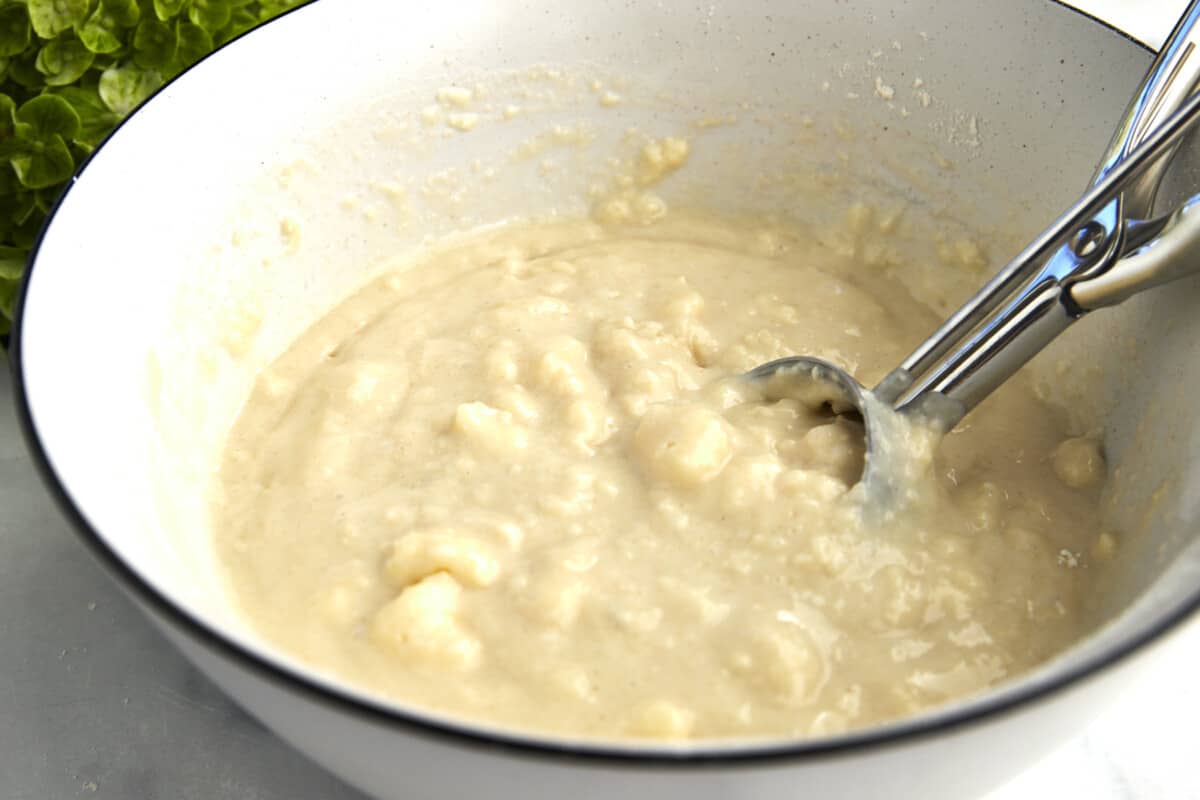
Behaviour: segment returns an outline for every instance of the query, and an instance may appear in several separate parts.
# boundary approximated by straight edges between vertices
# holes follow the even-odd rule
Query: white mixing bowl
[[[663,745],[577,741],[513,733],[374,698],[313,671],[261,641],[231,608],[208,545],[203,494],[223,439],[256,373],[322,312],[372,275],[388,257],[441,233],[524,214],[581,211],[608,158],[627,152],[626,130],[692,138],[690,166],[661,187],[667,200],[731,210],[772,211],[823,224],[865,193],[902,204],[930,235],[983,226],[997,254],[1053,216],[1083,187],[1117,117],[1151,58],[1145,49],[1064,7],[1039,0],[796,2],[631,3],[614,1],[462,0],[453,3],[319,0],[235,42],[173,82],[131,117],[82,169],[46,229],[21,296],[14,348],[20,418],[49,487],[86,542],[172,641],[230,694],[288,741],[354,785],[385,798],[679,797],[960,798],[985,791],[1083,726],[1154,652],[1153,644],[1200,605],[1197,532],[1200,416],[1190,399],[1200,382],[1200,283],[1188,281],[1083,322],[1055,355],[1096,379],[1077,411],[1104,431],[1112,468],[1108,522],[1122,532],[1126,579],[1111,597],[1111,623],[1050,665],[987,694],[886,726],[823,739]]]

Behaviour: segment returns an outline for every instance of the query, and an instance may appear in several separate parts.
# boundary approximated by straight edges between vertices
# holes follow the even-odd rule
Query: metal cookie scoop
[[[875,391],[868,390],[846,371],[822,359],[802,356],[781,359],[763,364],[748,372],[745,377],[763,384],[763,398],[769,400],[793,398],[810,408],[826,408],[834,414],[851,417],[862,423],[866,444],[861,483],[866,489],[873,508],[887,510],[904,505],[901,501],[910,482],[909,440],[905,435],[907,421],[878,397]]]
[[[1200,15],[1200,0],[1193,0],[1151,67],[1106,152],[1090,189],[870,391],[843,369],[817,358],[798,356],[765,363],[745,374],[751,380],[767,382],[767,396],[794,397],[814,407],[827,406],[835,413],[861,416],[867,444],[862,480],[869,499],[878,509],[901,505],[907,476],[903,427],[915,417],[945,432],[1076,320],[1093,310],[1116,304],[1141,291],[1200,271],[1200,194],[1169,215],[1148,220],[1157,189],[1178,141],[1200,120],[1200,92],[1192,94],[1200,77],[1200,58],[1195,31]]]

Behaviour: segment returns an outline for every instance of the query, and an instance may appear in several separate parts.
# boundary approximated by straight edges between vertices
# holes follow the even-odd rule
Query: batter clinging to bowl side
[[[862,456],[856,432],[789,401],[765,402],[738,374],[767,360],[801,352],[845,365],[868,385],[930,330],[933,319],[899,292],[874,297],[855,277],[862,267],[796,235],[749,224],[667,217],[649,226],[606,226],[591,222],[512,225],[424,253],[336,308],[264,373],[230,439],[215,504],[217,548],[242,608],[267,638],[333,675],[399,700],[521,728],[575,735],[689,738],[749,735],[819,735],[886,720],[980,690],[1041,662],[1083,634],[1084,561],[1097,542],[1096,495],[1103,467],[1086,440],[1064,447],[1060,416],[1039,402],[1025,381],[1012,381],[938,446],[915,431],[911,442],[928,467],[910,513],[876,530],[862,522],[854,483]]]

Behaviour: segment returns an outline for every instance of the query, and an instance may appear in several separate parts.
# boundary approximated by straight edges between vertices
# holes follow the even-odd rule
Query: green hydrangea
[[[0,343],[5,343],[11,326],[16,289],[34,239],[57,196],[78,165],[122,119],[162,85],[215,48],[255,26],[307,0],[0,0]]]

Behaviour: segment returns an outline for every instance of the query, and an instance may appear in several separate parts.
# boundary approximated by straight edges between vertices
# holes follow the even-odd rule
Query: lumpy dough
[[[973,693],[1039,663],[1081,635],[1085,570],[1076,568],[1094,548],[1097,461],[1075,443],[1057,451],[1063,421],[1017,378],[938,444],[913,436],[919,479],[907,510],[881,524],[860,505],[861,435],[853,424],[792,399],[770,400],[738,375],[767,360],[802,352],[835,361],[870,385],[930,330],[934,320],[897,285],[793,232],[749,224],[667,218],[645,227],[608,227],[590,222],[510,225],[412,257],[330,313],[264,373],[230,437],[214,502],[215,541],[237,601],[264,636],[322,670],[398,701],[509,726],[572,735],[679,739],[752,735],[819,736],[898,717]]]

